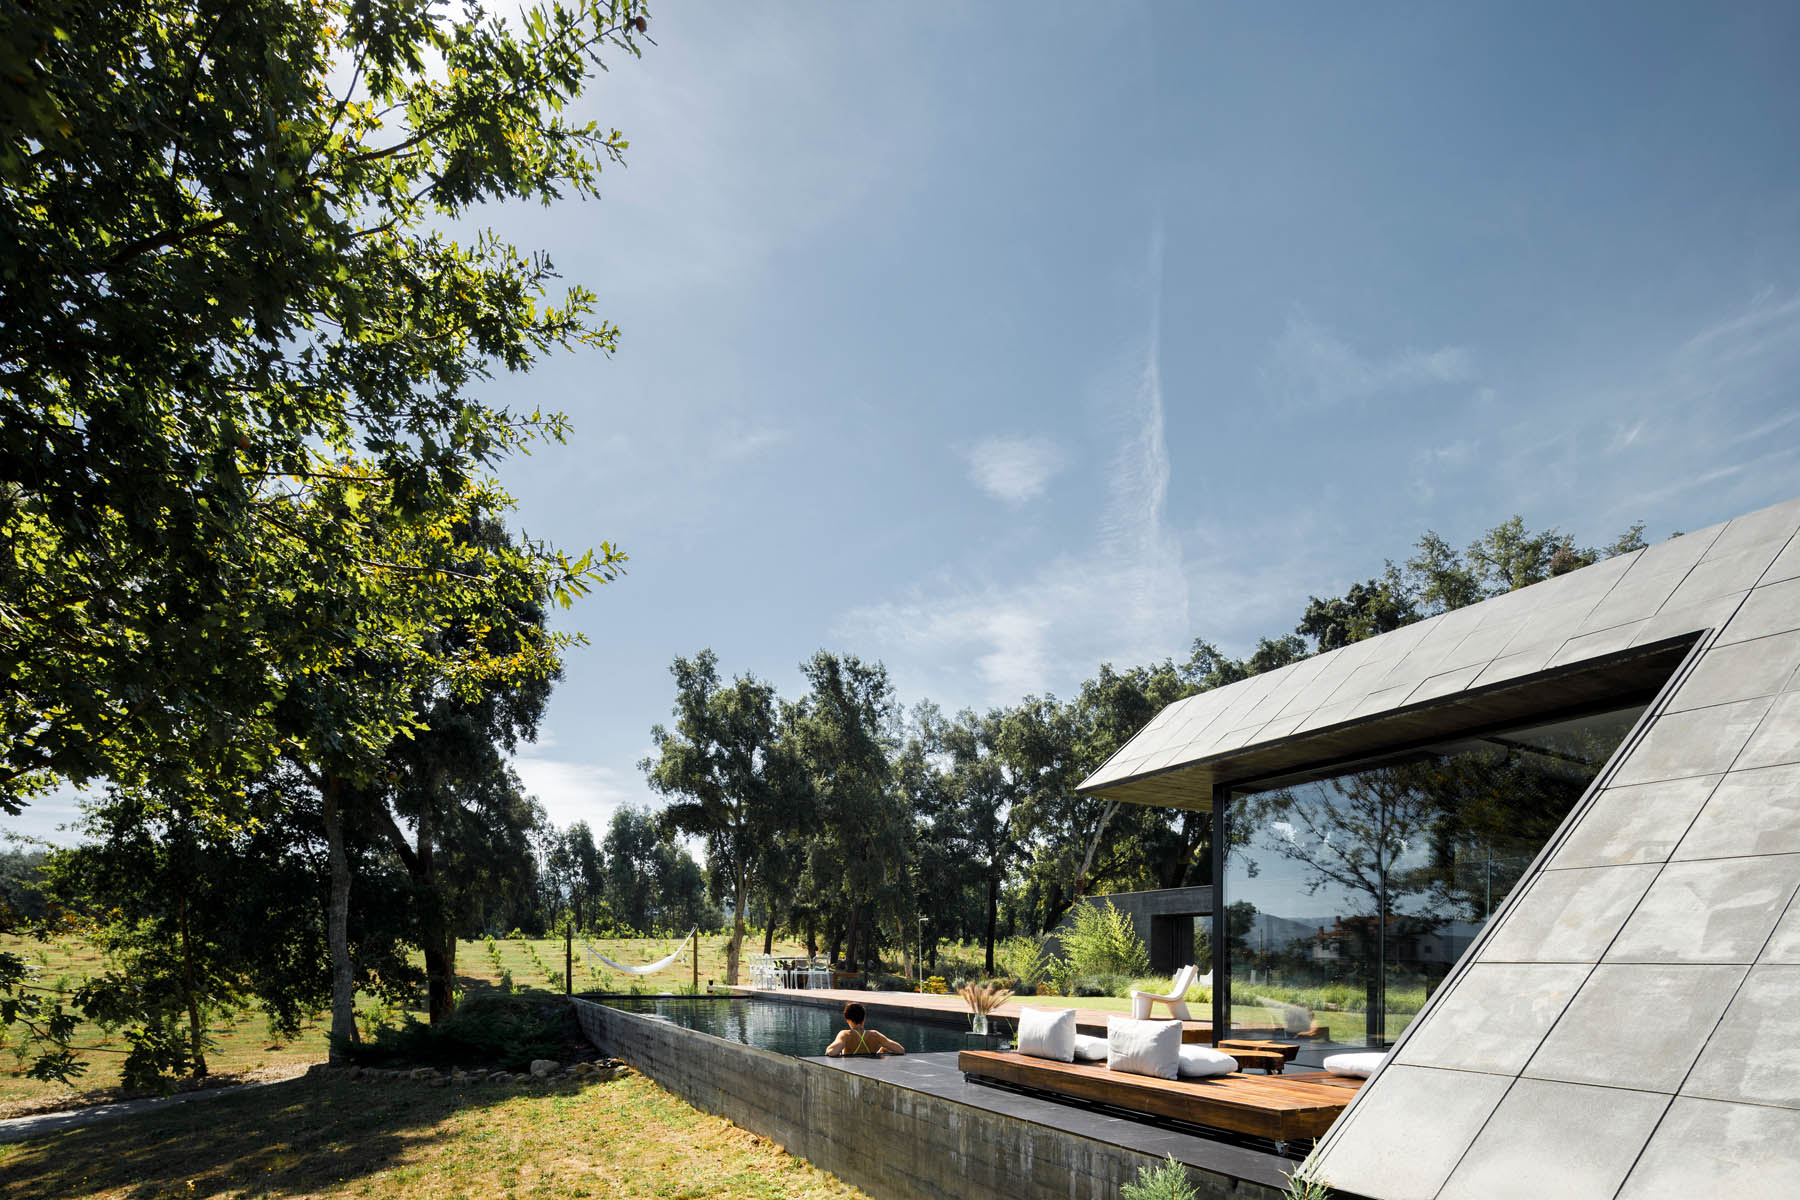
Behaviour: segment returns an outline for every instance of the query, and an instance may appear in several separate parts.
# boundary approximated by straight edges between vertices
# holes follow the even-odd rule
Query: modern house
[[[1212,813],[1211,946],[1216,1028],[1264,1031],[1272,1010],[1302,1011],[1309,1031],[1303,1062],[1349,1046],[1392,1051],[1316,1149],[1312,1169],[1341,1192],[1384,1200],[1591,1200],[1800,1195],[1800,813],[1800,504],[1794,500],[1172,704],[1081,785],[1084,794]]]

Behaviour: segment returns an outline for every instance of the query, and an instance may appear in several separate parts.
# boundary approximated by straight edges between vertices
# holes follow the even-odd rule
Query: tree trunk
[[[411,868],[427,977],[428,1020],[433,1026],[447,1019],[455,1012],[454,975],[455,936],[440,900],[434,869],[434,838],[430,818],[431,809],[428,804],[422,807],[418,820],[417,845],[413,861],[407,865]]]
[[[353,973],[349,955],[347,929],[351,877],[345,848],[341,807],[341,783],[338,776],[331,774],[326,777],[324,791],[324,819],[330,867],[330,893],[328,909],[328,938],[332,983],[332,1013],[329,1056],[332,1061],[344,1061],[348,1047],[355,1042]]]
[[[990,873],[988,880],[987,897],[987,914],[985,940],[986,945],[985,970],[991,979],[996,970],[995,959],[995,944],[999,879],[997,874]]]
[[[772,954],[772,946],[774,930],[773,920],[771,919],[765,929],[765,934],[762,953],[767,956]]]
[[[846,966],[850,971],[860,971],[860,948],[858,943],[860,904],[853,904],[849,914],[848,929],[846,935]]]
[[[195,1078],[206,1078],[208,1071],[204,1050],[204,1029],[201,1019],[195,974],[190,928],[188,898],[184,895],[180,901],[180,931],[184,973],[184,992],[190,1027],[190,1044],[194,1065],[193,1074]]]
[[[732,935],[728,943],[726,968],[727,982],[735,987],[739,982],[739,969],[742,945],[746,930],[744,915],[747,896],[747,880],[744,871],[740,869],[734,876],[734,907]]]

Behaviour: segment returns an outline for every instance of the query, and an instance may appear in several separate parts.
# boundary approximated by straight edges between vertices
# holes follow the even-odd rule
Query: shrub
[[[1171,1155],[1166,1162],[1155,1167],[1140,1167],[1136,1182],[1123,1185],[1120,1192],[1121,1200],[1197,1200],[1197,1195],[1190,1182],[1186,1171]]]
[[[1124,997],[1128,995],[1132,980],[1126,975],[1105,973],[1078,976],[1074,981],[1071,994],[1077,997]]]
[[[933,975],[926,980],[922,990],[930,994],[945,995],[949,994],[950,989],[944,977]]]
[[[1033,985],[1044,982],[1055,961],[1044,941],[1026,936],[1015,936],[997,947],[996,960],[1023,985]]]
[[[1064,953],[1075,975],[1115,974],[1133,977],[1146,975],[1150,967],[1147,948],[1126,913],[1108,902],[1080,904],[1074,909],[1071,924],[1061,935]]]
[[[866,990],[887,991],[902,991],[909,992],[913,990],[913,984],[900,975],[887,973],[869,973],[865,978],[865,986]]]
[[[348,1048],[352,1060],[367,1065],[398,1063],[438,1067],[492,1065],[512,1071],[525,1071],[533,1059],[559,1057],[563,1048],[562,1005],[536,1003],[513,997],[480,997],[470,1000],[435,1027],[410,1018],[400,1027],[385,1027],[377,1031],[372,1041]]]

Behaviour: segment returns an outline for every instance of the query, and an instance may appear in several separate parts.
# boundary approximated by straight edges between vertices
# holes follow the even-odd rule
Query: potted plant
[[[1011,998],[1012,992],[995,984],[982,984],[970,982],[963,985],[957,992],[969,1007],[972,1032],[982,1036],[988,1032],[988,1015]]]

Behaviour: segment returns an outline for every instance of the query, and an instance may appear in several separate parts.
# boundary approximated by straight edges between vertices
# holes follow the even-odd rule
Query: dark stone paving
[[[1186,1132],[1076,1104],[1053,1101],[999,1087],[968,1082],[958,1068],[955,1053],[929,1053],[887,1058],[843,1058],[809,1057],[808,1061],[1059,1131],[1163,1158],[1170,1157],[1197,1168],[1285,1190],[1294,1162],[1269,1151]]]

